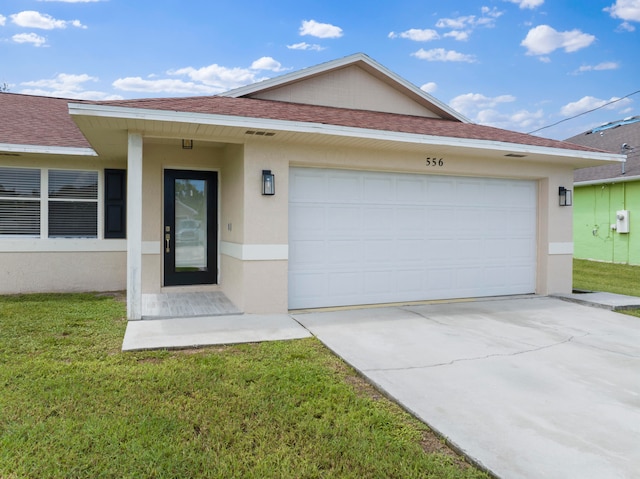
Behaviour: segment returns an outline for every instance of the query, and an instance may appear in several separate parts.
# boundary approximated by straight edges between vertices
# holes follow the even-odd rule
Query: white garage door
[[[530,181],[302,168],[292,168],[290,172],[289,239],[289,307],[293,309],[318,307],[533,293],[535,289],[536,265],[537,186],[535,181]]]

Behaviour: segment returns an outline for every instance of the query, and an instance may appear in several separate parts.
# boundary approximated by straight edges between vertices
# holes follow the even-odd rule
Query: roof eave
[[[74,156],[98,156],[96,152],[91,148],[71,147],[39,145],[16,144],[0,143],[0,152],[14,154],[34,154],[51,155]]]
[[[588,186],[608,184],[625,183],[627,182],[640,181],[640,175],[633,175],[635,176],[623,177],[616,177],[601,179],[574,182],[574,187]]]
[[[140,120],[183,123],[192,123],[254,129],[265,129],[275,131],[302,133],[381,140],[416,144],[475,149],[490,151],[501,151],[526,155],[539,155],[597,161],[617,162],[624,161],[626,156],[603,152],[567,149],[470,138],[463,138],[362,128],[320,123],[268,119],[251,117],[136,108],[89,104],[85,103],[78,104],[69,103],[69,113],[73,116],[84,116],[121,119],[126,120]]]

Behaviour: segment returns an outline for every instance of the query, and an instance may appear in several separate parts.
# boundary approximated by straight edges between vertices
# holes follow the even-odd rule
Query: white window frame
[[[38,170],[40,171],[40,197],[31,200],[40,202],[40,232],[39,237],[34,235],[0,235],[0,240],[36,239],[41,240],[70,241],[99,240],[104,239],[104,184],[104,170],[100,169],[45,167],[40,168],[34,167],[25,167],[16,165],[4,166],[3,164],[2,168],[8,168]],[[97,211],[96,218],[97,222],[96,237],[49,237],[49,200],[49,170],[88,172],[97,173],[97,199],[77,199],[79,200],[67,199],[62,201],[68,201],[97,202]],[[60,199],[53,199],[52,200],[57,201]]]

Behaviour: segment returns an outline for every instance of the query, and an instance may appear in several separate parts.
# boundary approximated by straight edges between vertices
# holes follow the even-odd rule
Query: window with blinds
[[[94,171],[50,170],[48,177],[48,211],[49,237],[97,237],[98,187],[98,173]]]
[[[41,174],[39,169],[13,168],[0,168],[0,235],[40,236],[41,184]]]

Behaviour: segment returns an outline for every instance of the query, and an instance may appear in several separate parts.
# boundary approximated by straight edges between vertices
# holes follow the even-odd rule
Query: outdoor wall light
[[[275,175],[269,170],[262,170],[262,195],[275,195]]]
[[[193,140],[189,139],[183,139],[182,142],[182,149],[193,149]]]
[[[564,187],[560,186],[559,189],[559,205],[562,206],[571,206],[572,204],[572,190],[567,189]]]

